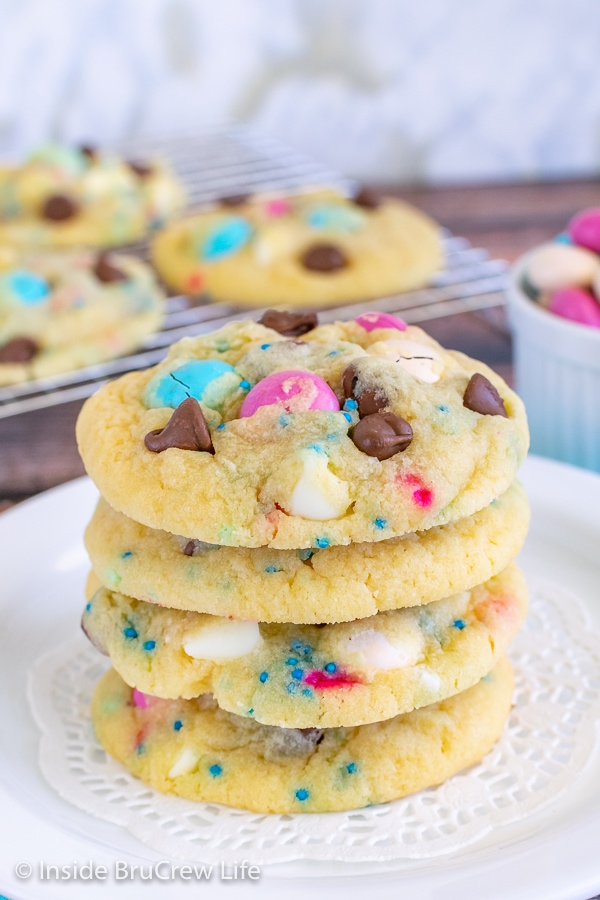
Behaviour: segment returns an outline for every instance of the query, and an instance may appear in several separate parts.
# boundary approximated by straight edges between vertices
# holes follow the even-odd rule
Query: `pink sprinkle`
[[[288,201],[284,199],[269,200],[265,205],[265,209],[268,215],[272,217],[279,217],[286,214],[290,211],[291,207]]]
[[[371,312],[357,317],[355,321],[365,330],[369,332],[379,328],[395,329],[401,331],[405,331],[407,327],[406,323],[402,320],[390,314],[375,312]]]
[[[433,496],[431,490],[424,488],[422,488],[415,491],[412,496],[415,503],[419,506],[423,508],[429,508],[432,504],[433,500]]]
[[[434,495],[432,490],[424,486],[420,477],[412,473],[404,474],[400,474],[396,476],[396,481],[399,486],[407,485],[416,487],[412,494],[412,498],[415,504],[424,509],[428,508],[434,503]]]
[[[157,698],[151,695],[144,694],[136,688],[135,688],[133,692],[133,701],[135,706],[143,709],[148,708],[153,705]]]
[[[350,688],[355,684],[363,683],[359,679],[339,670],[330,675],[330,674],[317,670],[315,670],[306,674],[304,681],[308,684],[317,689],[321,690],[333,688]]]

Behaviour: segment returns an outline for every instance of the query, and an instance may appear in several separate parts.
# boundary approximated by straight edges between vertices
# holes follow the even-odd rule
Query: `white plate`
[[[67,896],[90,898],[118,896],[128,900],[165,896],[165,882],[87,882],[83,890],[33,877],[20,882],[13,872],[20,861],[61,865],[91,861],[113,870],[116,859],[139,863],[160,858],[122,829],[89,816],[59,799],[43,780],[37,764],[39,733],[26,704],[26,672],[37,657],[78,630],[87,562],[81,538],[97,494],[89,481],[82,479],[33,499],[0,517],[0,545],[3,549],[0,646],[1,724],[0,745],[0,890],[13,900],[63,899]],[[439,858],[381,864],[339,865],[337,877],[317,863],[299,862],[264,868],[260,883],[222,882],[216,873],[210,883],[192,889],[187,882],[168,882],[168,900],[175,900],[201,890],[215,897],[233,890],[258,891],[261,897],[281,897],[292,888],[310,890],[315,896],[360,897],[372,886],[382,896],[423,900],[586,900],[600,891],[600,856],[597,845],[600,801],[600,759],[594,758],[571,790],[539,814],[499,830],[460,852]],[[531,533],[520,561],[528,575],[547,578],[577,594],[586,606],[591,628],[600,629],[600,478],[583,471],[532,457],[521,471],[534,511]]]

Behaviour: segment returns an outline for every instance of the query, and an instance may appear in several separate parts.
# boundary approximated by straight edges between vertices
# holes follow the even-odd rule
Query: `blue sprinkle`
[[[287,686],[287,691],[289,694],[293,694],[297,692],[298,688],[298,685],[294,682],[290,682]]]
[[[252,716],[254,712],[254,711],[253,707],[252,709],[248,710],[247,715]]]
[[[303,670],[299,668],[296,668],[292,670],[291,674],[293,678],[297,680],[301,680],[303,676]]]
[[[325,438],[328,440],[337,440],[339,439],[339,435],[334,433],[330,433],[325,436]]]
[[[225,428],[225,423],[222,423],[217,426],[217,430],[221,430]]]
[[[449,408],[448,407],[444,405],[441,405],[437,407],[439,411],[444,412],[444,413],[449,412]]]
[[[249,382],[246,380],[242,380],[240,383],[239,387],[245,390],[249,390],[251,386]]]
[[[286,664],[286,665],[293,666],[297,665],[298,661],[295,657],[291,657],[287,659]]]
[[[260,345],[260,349],[263,350],[264,350],[270,347],[271,345],[270,343],[267,343]]]
[[[87,613],[88,612],[91,610],[91,602],[88,602],[85,608]]]
[[[462,630],[466,627],[467,623],[462,619],[456,619],[453,624],[456,629]]]
[[[281,427],[287,427],[289,423],[289,414],[282,414],[279,418],[278,422]]]
[[[121,556],[122,559],[125,559],[130,557],[133,555],[132,551],[125,551]]]
[[[264,671],[260,674],[259,679],[261,683],[265,683],[268,680],[269,676],[268,672]]]
[[[305,688],[302,692],[304,696],[311,696],[312,694],[311,690],[309,688]]]
[[[313,648],[308,645],[306,645],[303,649],[303,654],[306,655],[310,654]]]
[[[324,671],[331,673],[335,672],[337,668],[336,664],[332,662],[329,663],[324,666]]]
[[[333,350],[328,353],[329,358],[334,356],[339,355],[340,351],[338,350]]]
[[[347,412],[343,412],[342,414],[344,417],[348,422],[352,422],[352,418],[351,414]]]
[[[302,788],[296,792],[296,798],[300,801],[304,801],[309,797],[309,793],[306,789]]]
[[[352,399],[347,399],[344,404],[344,409],[347,410],[355,410],[358,408],[358,404],[356,400]]]
[[[554,237],[554,242],[556,243],[569,245],[573,243],[571,238],[567,232],[563,232]]]
[[[328,547],[330,542],[328,538],[323,537],[321,538],[317,538],[315,542],[317,547],[321,549],[327,548]]]
[[[156,642],[153,640],[148,640],[150,641],[147,641],[143,644],[143,648],[148,651],[149,651],[153,650],[156,646]]]
[[[299,640],[294,640],[291,644],[291,649],[296,650],[300,650],[302,647],[302,642]]]
[[[313,445],[309,445],[308,449],[314,450],[316,452],[320,454],[325,454],[325,450],[324,449],[321,445],[317,444],[311,444]]]
[[[145,748],[144,743],[141,743],[137,748],[137,754],[140,755],[145,752]]]
[[[129,639],[134,639],[138,637],[138,633],[135,628],[131,627],[126,627],[123,632],[124,636]]]
[[[173,725],[174,730],[176,731],[180,731],[183,726],[183,724],[181,720],[176,720]]]
[[[35,273],[24,270],[17,270],[8,275],[6,279],[9,289],[18,295],[20,301],[26,305],[37,305],[45,301],[49,294],[50,290],[48,283],[44,278]]]
[[[270,565],[266,567],[265,568],[264,572],[269,573],[275,573],[281,571],[281,569],[276,566],[272,565]]]
[[[377,518],[374,522],[376,528],[381,529],[385,528],[387,524],[386,520],[382,518]]]
[[[349,774],[353,774],[357,771],[357,767],[356,763],[353,762],[346,765],[346,770]]]
[[[222,768],[219,764],[214,764],[209,767],[209,771],[212,776],[216,777],[222,774]]]

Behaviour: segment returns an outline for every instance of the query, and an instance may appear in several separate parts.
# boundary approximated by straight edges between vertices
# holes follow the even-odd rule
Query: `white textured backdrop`
[[[592,173],[600,169],[600,0],[306,0],[0,0],[0,157],[14,157],[44,139],[105,141],[182,133],[229,117],[247,120],[354,176],[382,180],[476,180]]]

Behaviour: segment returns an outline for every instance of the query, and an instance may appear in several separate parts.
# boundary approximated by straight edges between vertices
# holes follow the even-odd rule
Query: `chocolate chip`
[[[67,220],[73,217],[78,213],[79,209],[77,202],[66,195],[56,194],[47,198],[43,205],[41,213],[42,217],[51,221],[62,221]]]
[[[374,414],[389,406],[390,401],[381,388],[365,389],[359,394],[356,393],[356,386],[358,378],[358,374],[354,365],[350,364],[344,371],[342,375],[342,387],[344,392],[344,396],[348,399],[354,399],[357,403],[358,413],[361,418]]]
[[[96,148],[90,145],[81,145],[79,148],[80,152],[85,156],[90,163],[94,162],[97,157],[97,152]]]
[[[237,207],[245,203],[252,195],[248,193],[238,193],[240,194],[225,195],[227,196],[220,197],[218,202],[222,205],[228,207]]]
[[[465,390],[463,398],[463,403],[465,407],[483,415],[500,415],[504,417],[508,417],[504,402],[495,387],[485,376],[480,373],[475,373],[470,379]]]
[[[28,337],[16,337],[9,341],[0,348],[0,363],[9,363],[21,364],[29,362],[36,356],[39,351],[39,347],[36,341]]]
[[[128,279],[128,275],[110,262],[110,257],[107,252],[103,252],[98,255],[93,271],[98,280],[104,283],[111,283],[124,281]]]
[[[314,747],[320,744],[324,737],[324,730],[314,727],[298,729],[305,739],[307,739]]]
[[[200,406],[196,399],[188,397],[175,410],[170,420],[164,428],[151,431],[145,437],[144,442],[147,449],[158,454],[170,448],[215,453],[208,427]]]
[[[127,164],[132,171],[140,178],[143,179],[150,176],[153,171],[153,167],[149,164],[133,160],[128,160]]]
[[[353,201],[358,206],[368,209],[376,209],[382,204],[382,198],[377,192],[367,188],[361,187],[356,195],[354,196]]]
[[[301,262],[304,267],[309,270],[322,273],[328,273],[337,271],[344,268],[348,265],[348,260],[344,252],[336,245],[322,243],[324,244],[315,244],[308,248],[303,254],[301,258]]]
[[[260,324],[272,329],[285,336],[300,336],[314,329],[318,323],[317,313],[298,314],[287,311],[280,311],[269,308],[264,314],[259,321]]]
[[[183,552],[186,556],[190,557],[194,555],[195,547],[195,541],[190,539],[185,546]]]
[[[413,432],[410,424],[400,417],[390,412],[385,413],[377,412],[362,419],[354,428],[351,433],[351,438],[358,449],[368,455],[383,460],[387,459],[399,452],[404,451],[411,443],[413,436]]]

